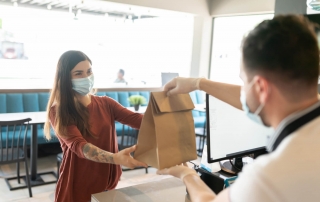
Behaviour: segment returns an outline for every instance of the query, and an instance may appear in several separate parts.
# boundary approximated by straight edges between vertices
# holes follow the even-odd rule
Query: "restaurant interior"
[[[91,58],[94,80],[95,95],[110,97],[132,112],[144,114],[151,99],[151,92],[162,91],[165,84],[175,77],[201,77],[220,82],[243,85],[239,77],[240,55],[240,48],[243,37],[259,23],[267,19],[272,19],[274,15],[290,13],[309,14],[318,12],[307,6],[306,1],[276,0],[191,0],[187,1],[179,0],[151,0],[147,1],[141,0],[0,0],[0,121],[6,121],[30,118],[25,140],[21,139],[26,153],[19,163],[0,158],[0,201],[34,201],[49,202],[54,201],[56,185],[63,156],[59,140],[52,129],[52,140],[47,140],[44,136],[44,126],[48,101],[53,85],[57,63],[61,54],[69,50],[80,50]],[[189,94],[194,106],[192,113],[196,146],[197,159],[188,164],[191,166],[199,165],[204,158],[207,133],[206,110],[206,94],[198,90]],[[150,166],[146,168],[140,167],[132,169],[122,166],[122,175],[116,189],[120,190],[124,188],[156,181],[170,177],[157,175],[157,169]],[[130,127],[119,122],[114,122],[119,151],[136,144],[137,136],[129,135]],[[1,151],[8,146],[8,142],[18,144],[12,135],[7,140],[1,136]],[[145,198],[127,200],[129,201],[158,201]],[[144,101],[137,104],[133,100],[136,95]],[[28,186],[26,172],[30,173],[30,186]],[[175,201],[162,195],[162,201]],[[172,188],[168,195],[173,194],[176,189]],[[98,196],[91,201],[101,201]],[[0,128],[4,134],[5,129]],[[11,132],[16,129],[10,128]]]

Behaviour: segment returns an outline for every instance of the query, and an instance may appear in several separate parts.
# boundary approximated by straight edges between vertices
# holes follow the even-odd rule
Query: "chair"
[[[197,147],[197,155],[200,157],[202,157],[202,154],[204,146],[206,143],[206,139],[207,135],[206,130],[206,122],[205,120],[204,125],[202,128],[195,128],[195,131],[197,143],[198,144]]]
[[[137,130],[125,125],[123,125],[123,127],[121,135],[117,137],[118,139],[118,146],[119,150],[122,150],[130,147],[136,144],[137,143],[138,131],[139,130]]]
[[[57,182],[59,178],[60,169],[60,167],[63,157],[63,153],[59,153],[58,155],[57,153]]]
[[[25,119],[12,121],[0,121],[0,164],[16,163],[17,169],[17,179],[20,185],[20,178],[23,176],[20,176],[20,162],[23,161],[25,162],[26,179],[24,179],[27,185],[29,192],[29,196],[32,197],[30,178],[28,169],[27,154],[27,149],[26,142],[28,130],[29,122],[31,121],[30,117]],[[9,182],[11,180],[16,179],[15,177],[11,178],[4,178],[10,190],[16,190],[22,187],[12,187]]]
[[[139,131],[128,126],[124,125],[123,126],[123,127],[121,135],[117,137],[118,139],[118,146],[120,152],[122,150],[128,148],[136,144],[137,143],[138,133]],[[127,168],[122,168],[123,171],[131,170]],[[148,173],[148,168],[145,168],[145,172]],[[140,169],[143,167],[138,167],[134,169]]]

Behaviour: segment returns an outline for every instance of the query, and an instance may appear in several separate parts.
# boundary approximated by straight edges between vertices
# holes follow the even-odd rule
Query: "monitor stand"
[[[236,175],[240,172],[245,164],[247,164],[247,162],[243,162],[242,157],[237,157],[230,160],[220,161],[220,166],[223,171],[231,174]],[[231,164],[230,162],[231,160]]]

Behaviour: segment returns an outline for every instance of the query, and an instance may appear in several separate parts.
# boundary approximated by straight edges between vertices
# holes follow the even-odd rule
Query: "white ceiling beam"
[[[37,4],[40,5],[48,4],[53,1],[51,0],[43,0],[39,3]]]
[[[20,3],[25,3],[30,1],[32,0],[21,0]]]
[[[33,0],[28,3],[29,4],[36,4],[41,2],[41,0]]]
[[[59,8],[57,7],[69,6],[69,2],[61,2],[63,3],[60,2],[57,4],[53,6],[55,7]]]

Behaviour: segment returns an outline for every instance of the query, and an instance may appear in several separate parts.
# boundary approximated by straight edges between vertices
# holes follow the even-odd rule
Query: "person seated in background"
[[[265,20],[254,28],[243,41],[242,47],[242,64],[240,68],[240,77],[245,85],[241,86],[220,83],[201,78],[176,78],[170,81],[164,88],[169,96],[180,93],[187,93],[199,89],[239,109],[243,109],[248,117],[260,124],[273,127],[276,131],[268,140],[267,149],[269,153],[258,157],[253,163],[246,165],[233,185],[217,195],[204,183],[193,169],[180,165],[158,171],[158,174],[169,174],[181,179],[185,184],[193,202],[201,201],[228,202],[299,202],[304,201],[313,202],[320,201],[320,102],[318,96],[317,88],[319,73],[319,50],[316,33],[314,31],[314,26],[303,16],[289,15],[285,16],[276,16],[271,20]]]
[[[115,83],[126,83],[126,79],[125,81],[124,76],[125,73],[123,69],[121,69],[118,71],[117,78],[114,82]]]

